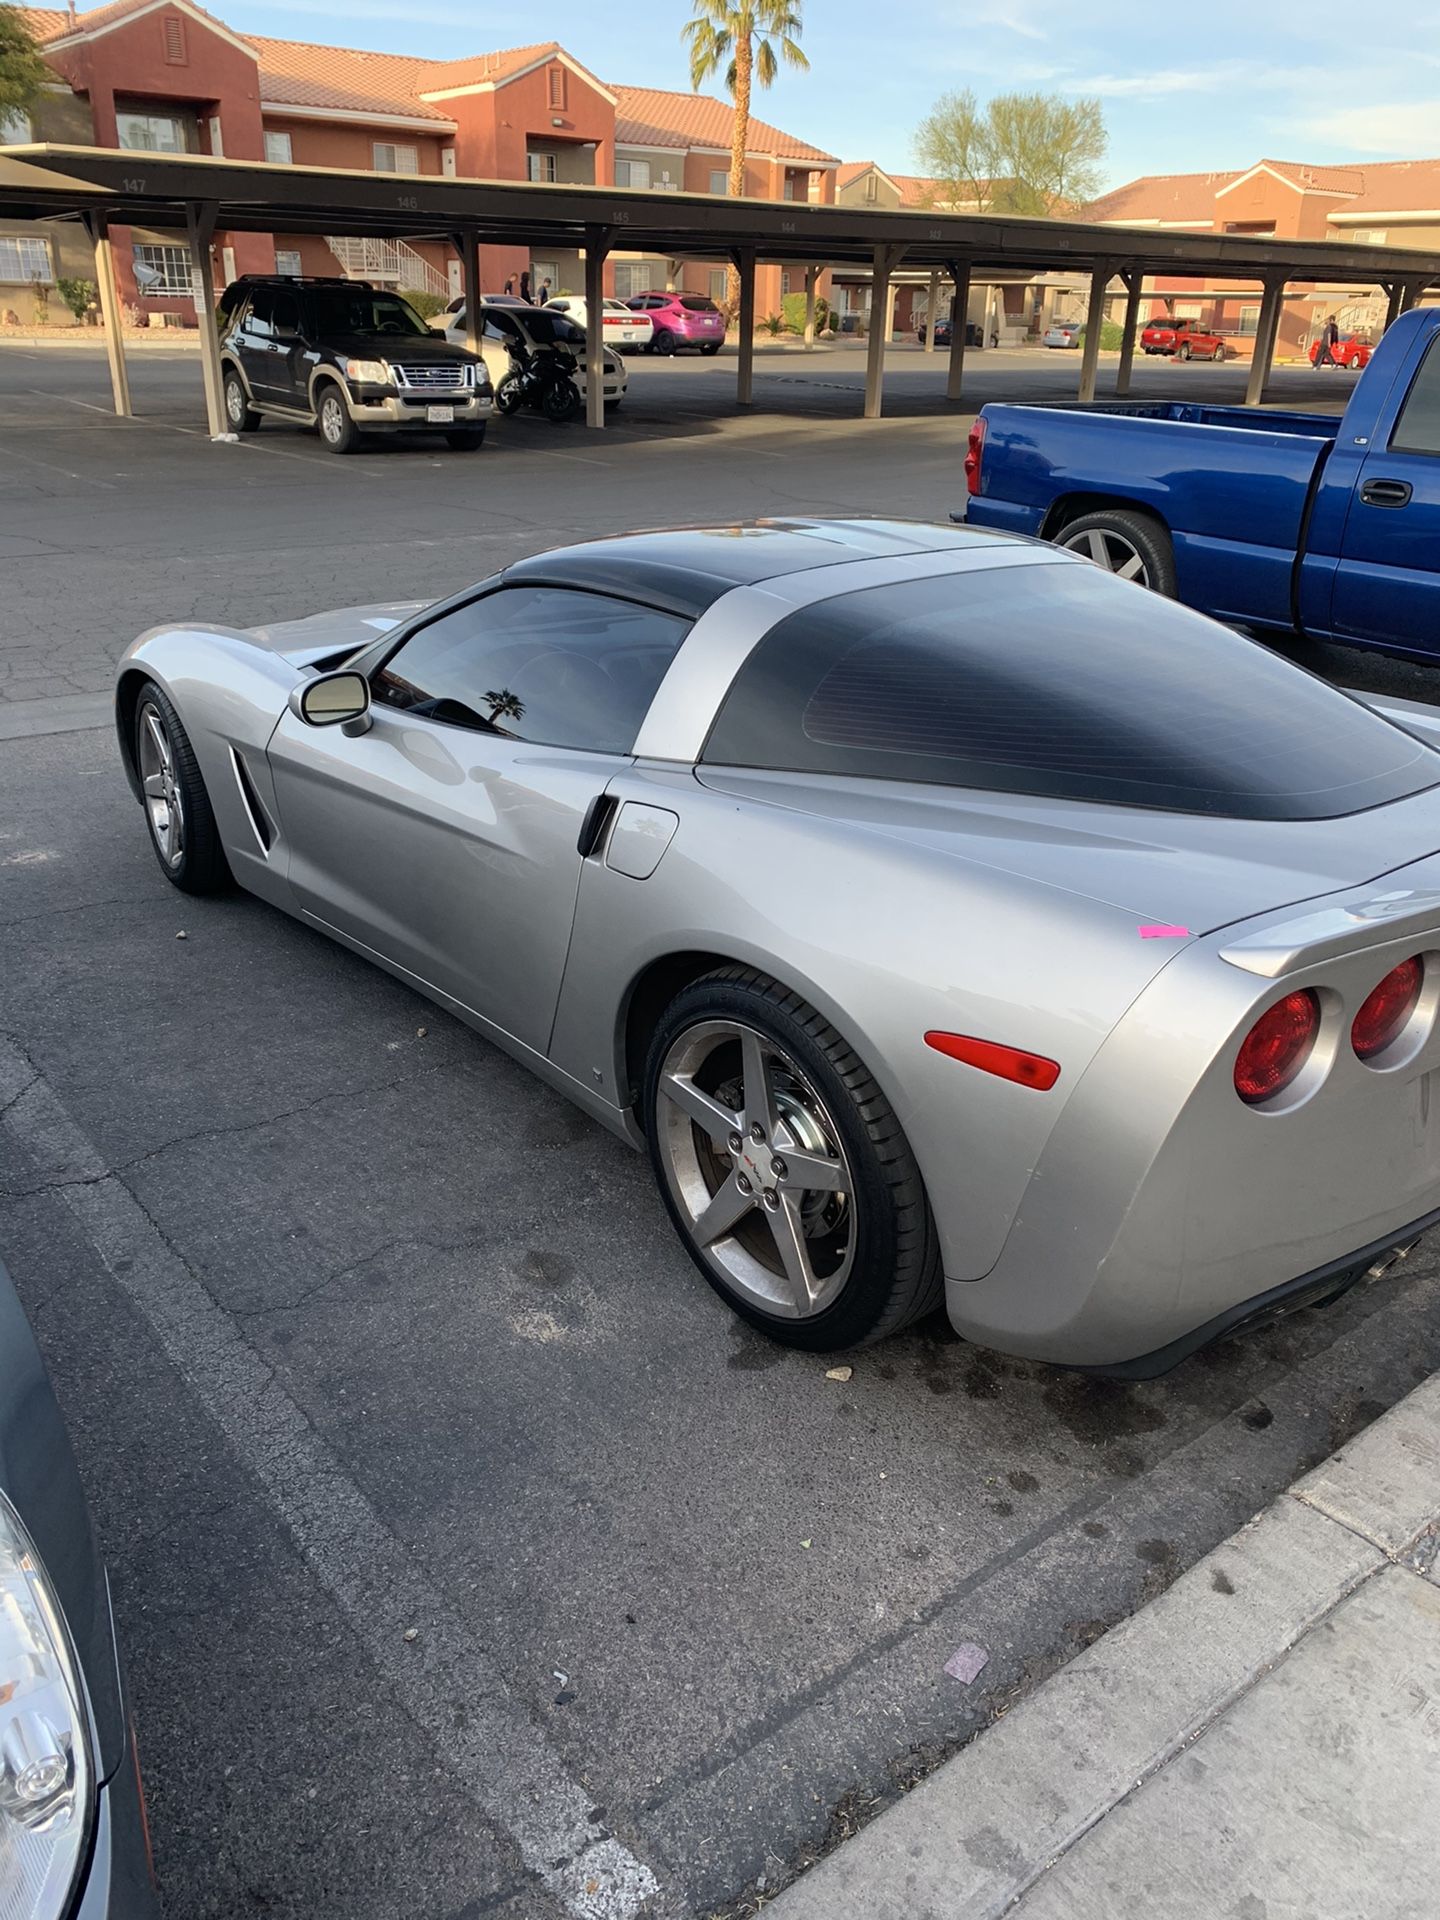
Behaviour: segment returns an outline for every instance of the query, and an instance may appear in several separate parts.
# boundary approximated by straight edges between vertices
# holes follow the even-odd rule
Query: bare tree
[[[23,16],[17,8],[9,4],[0,4],[0,122],[26,113],[44,86],[53,76],[40,54]]]
[[[681,31],[689,50],[692,87],[697,91],[705,81],[720,72],[734,103],[728,196],[743,197],[752,88],[768,88],[777,76],[779,61],[805,71],[809,63],[798,41],[804,27],[799,0],[692,0],[694,16]],[[732,265],[727,276],[727,302],[733,309],[738,301],[738,275]]]
[[[920,166],[938,182],[939,196],[990,211],[1045,217],[1093,197],[1102,184],[1107,137],[1100,101],[1034,93],[1000,95],[980,107],[972,91],[944,95],[917,129],[915,145]]]

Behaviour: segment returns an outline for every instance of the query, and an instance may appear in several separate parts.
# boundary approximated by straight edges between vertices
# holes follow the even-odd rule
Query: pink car
[[[652,322],[653,336],[647,351],[669,356],[683,347],[693,347],[705,355],[717,354],[725,339],[725,319],[713,301],[706,296],[677,292],[645,292],[629,299],[627,303],[632,310],[648,314]]]

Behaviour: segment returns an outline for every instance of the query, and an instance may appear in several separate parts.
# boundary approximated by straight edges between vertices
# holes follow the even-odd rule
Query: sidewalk
[[[1033,1920],[1433,1920],[1440,1908],[1435,1852],[1440,1812],[1440,1378],[1435,1375],[1127,1622],[1115,1628],[764,1909],[775,1920],[969,1920],[1009,1913]]]

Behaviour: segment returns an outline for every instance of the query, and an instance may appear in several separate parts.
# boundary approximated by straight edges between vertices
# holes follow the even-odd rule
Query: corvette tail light
[[[1061,1067],[1053,1060],[996,1042],[931,1029],[924,1036],[927,1045],[940,1053],[981,1070],[1037,1090],[1050,1090],[1058,1079]]]
[[[963,463],[967,492],[971,496],[978,496],[981,488],[982,466],[987,423],[983,415],[976,418],[969,431],[967,450]]]
[[[1423,963],[1417,955],[1404,961],[1390,971],[1371,992],[1356,1015],[1351,1028],[1352,1048],[1361,1061],[1368,1060],[1382,1052],[1394,1041],[1408,1021],[1418,1000],[1423,979]]]
[[[1234,1068],[1234,1086],[1241,1099],[1250,1105],[1270,1098],[1291,1083],[1309,1058],[1320,1024],[1319,999],[1311,989],[1299,989],[1288,994],[1262,1014],[1249,1031],[1236,1056]]]

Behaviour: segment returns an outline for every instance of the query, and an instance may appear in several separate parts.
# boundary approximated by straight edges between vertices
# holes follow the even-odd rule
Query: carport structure
[[[980,215],[873,209],[620,189],[346,171],[86,147],[36,145],[0,151],[0,212],[11,218],[82,220],[92,238],[117,413],[131,411],[109,231],[118,223],[183,233],[189,246],[211,433],[225,433],[214,300],[211,240],[217,232],[347,233],[362,237],[448,240],[462,257],[467,292],[480,286],[479,248],[486,244],[564,247],[584,252],[587,309],[601,311],[605,260],[616,250],[735,265],[740,284],[737,402],[753,403],[756,262],[776,260],[806,265],[808,339],[813,339],[814,292],[820,271],[839,265],[862,265],[872,274],[873,310],[889,321],[892,277],[899,268],[929,270],[933,295],[944,278],[953,284],[953,313],[964,317],[972,281],[1059,270],[1089,275],[1090,291],[1077,397],[1094,399],[1106,293],[1117,278],[1128,297],[1114,392],[1129,390],[1143,282],[1148,276],[1244,279],[1263,290],[1245,404],[1258,406],[1270,370],[1286,287],[1347,283],[1385,290],[1390,320],[1440,282],[1440,258],[1433,253],[1344,241],[1309,241]],[[880,416],[888,324],[875,324],[869,334],[864,414]],[[601,330],[591,328],[588,346],[588,424],[604,427]],[[945,391],[952,402],[962,398],[965,328],[953,327]],[[479,310],[467,302],[471,344],[478,348]]]

